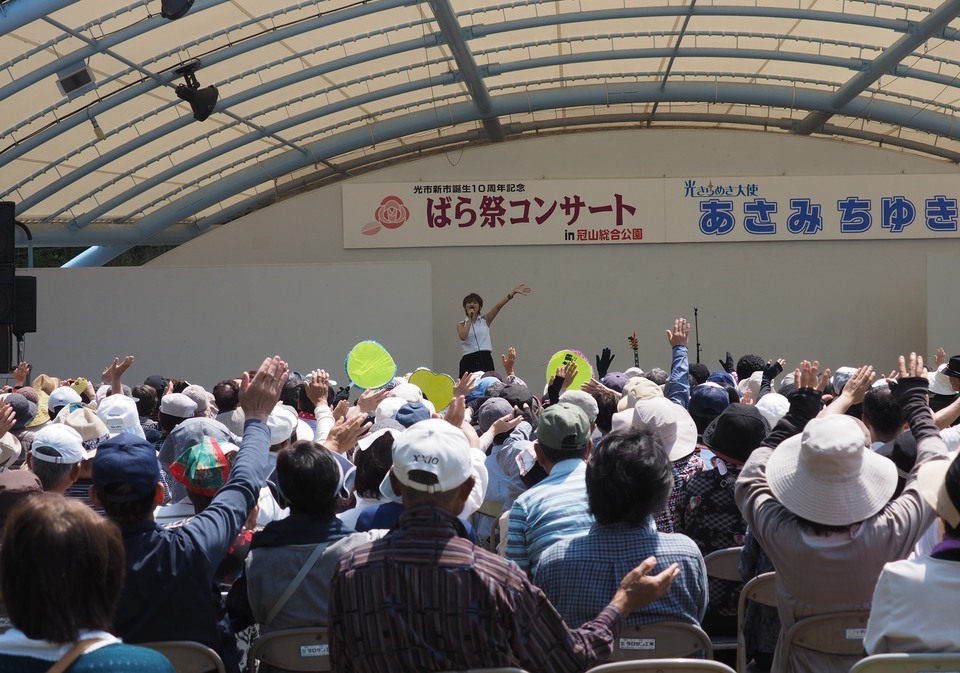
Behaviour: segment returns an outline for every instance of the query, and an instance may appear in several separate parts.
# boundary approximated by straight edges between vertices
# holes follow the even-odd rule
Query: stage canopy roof
[[[189,8],[187,0],[96,0],[0,0],[0,199],[16,202],[18,218],[31,228],[36,246],[88,247],[67,266],[98,266],[137,244],[177,245],[278,199],[426,153],[481,143],[498,143],[540,134],[614,128],[731,128],[818,136],[895,148],[952,162],[960,161],[960,126],[955,121],[960,98],[959,0],[710,0],[426,0],[197,0],[180,19],[170,20],[161,14]],[[195,121],[190,105],[174,92],[192,63],[200,91],[212,85],[218,93],[215,109],[205,121]]]

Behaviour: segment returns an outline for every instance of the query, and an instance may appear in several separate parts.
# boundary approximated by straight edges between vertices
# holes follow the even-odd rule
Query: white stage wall
[[[137,360],[123,380],[134,386],[155,372],[210,387],[219,381],[260,365],[264,357],[279,354],[302,374],[317,366],[327,368],[338,383],[344,384],[343,360],[353,345],[375,333],[392,354],[399,367],[412,369],[432,361],[431,332],[425,329],[417,340],[404,337],[405,325],[428,323],[431,315],[429,266],[425,263],[340,264],[170,268],[36,269],[38,281],[38,333],[25,335],[26,359],[40,372],[63,376],[83,375],[98,383],[102,369],[116,356],[135,355]],[[412,293],[420,298],[415,303],[405,301]],[[357,288],[375,287],[377,291],[357,292]]]

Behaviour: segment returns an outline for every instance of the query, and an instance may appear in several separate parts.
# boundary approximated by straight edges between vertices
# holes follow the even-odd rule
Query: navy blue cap
[[[93,483],[101,500],[113,502],[131,502],[139,500],[155,493],[157,484],[160,480],[160,468],[154,444],[131,433],[121,433],[100,444],[93,462],[92,471]],[[133,493],[113,494],[109,492],[123,485],[127,485],[133,489]]]
[[[416,423],[431,418],[431,412],[429,408],[420,403],[405,403],[397,412],[395,420],[407,429]]]

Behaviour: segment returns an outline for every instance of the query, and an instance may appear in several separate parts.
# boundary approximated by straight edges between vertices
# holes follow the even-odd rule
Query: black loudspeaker
[[[12,335],[12,325],[8,324],[0,324],[0,372],[6,373],[13,372],[14,368],[14,351]]]
[[[15,319],[15,267],[12,265],[0,265],[0,324],[7,324],[12,325]]]
[[[15,220],[15,203],[3,200],[0,204],[0,265],[8,265],[13,266],[15,263],[15,233],[16,229]]]
[[[27,333],[34,333],[38,330],[36,326],[37,304],[37,279],[33,276],[16,276],[14,284],[14,315],[12,333],[20,337]]]

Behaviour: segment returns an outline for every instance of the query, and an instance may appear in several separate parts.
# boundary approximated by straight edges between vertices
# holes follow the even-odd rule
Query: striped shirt
[[[623,622],[620,611],[608,605],[580,629],[570,630],[546,598],[513,563],[478,547],[465,538],[462,523],[448,512],[434,507],[416,507],[402,514],[398,528],[383,539],[357,548],[342,559],[330,587],[330,639],[332,668],[340,673],[389,673],[442,671],[492,667],[520,667],[530,671],[561,673],[584,671],[606,661]]]
[[[562,539],[588,532],[594,521],[588,509],[587,495],[585,483],[586,463],[580,458],[559,461],[553,467],[548,476],[535,486],[519,496],[512,507],[509,519],[509,532],[507,544],[507,557],[515,561],[521,569],[532,575],[540,556],[548,547]]]

